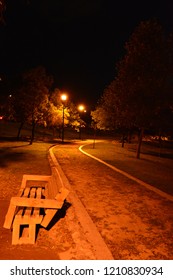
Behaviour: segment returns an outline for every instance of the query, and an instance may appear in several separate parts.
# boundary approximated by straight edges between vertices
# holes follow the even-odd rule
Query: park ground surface
[[[123,150],[117,142],[98,142],[93,150],[92,143],[85,141],[75,141],[57,145],[54,149],[54,153],[61,167],[69,182],[71,187],[77,195],[90,216],[98,231],[112,254],[114,259],[173,259],[173,202],[146,188],[104,165],[81,153],[78,148],[82,144],[89,144],[82,149],[133,175],[165,191],[171,195],[172,193],[172,183],[173,175],[171,171],[173,161],[164,157],[152,156],[146,153],[141,155],[141,160],[135,159],[135,154],[133,149],[127,148]],[[92,254],[92,247],[88,242],[83,231],[76,218],[75,211],[75,204],[67,207],[65,216],[58,220],[50,230],[40,228],[35,245],[11,245],[11,232],[2,227],[10,198],[18,193],[23,174],[44,174],[49,175],[51,171],[48,159],[48,148],[53,144],[49,143],[35,143],[31,146],[26,142],[5,142],[1,141],[0,146],[1,165],[0,174],[1,183],[0,188],[0,201],[1,205],[0,226],[0,259],[94,259],[94,254]]]

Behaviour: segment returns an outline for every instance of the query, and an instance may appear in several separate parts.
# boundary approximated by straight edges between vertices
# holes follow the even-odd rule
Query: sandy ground
[[[173,202],[161,197],[153,192],[128,179],[100,163],[84,155],[78,150],[79,144],[58,145],[54,150],[57,159],[70,184],[70,188],[73,190],[84,206],[101,236],[111,252],[114,259],[164,259],[168,260],[173,259]],[[0,173],[1,178],[4,182],[3,176],[9,176],[12,184],[6,184],[1,188],[0,203],[1,207],[0,224],[0,259],[97,259],[92,244],[88,241],[86,229],[82,226],[78,219],[80,213],[76,213],[75,201],[69,196],[65,205],[54,221],[53,225],[48,231],[40,227],[35,245],[11,245],[11,234],[10,230],[2,228],[10,197],[17,193],[16,182],[19,183],[21,178],[15,174],[11,174],[9,169],[9,174],[4,175]],[[43,168],[43,174],[49,174],[48,168]],[[85,216],[83,216],[83,222],[85,225]]]

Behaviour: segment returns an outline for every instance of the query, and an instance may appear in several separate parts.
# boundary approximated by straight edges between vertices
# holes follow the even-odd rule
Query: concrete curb
[[[80,145],[79,149],[81,152],[89,157],[90,157],[107,166],[117,172],[138,183],[143,186],[152,191],[167,199],[171,201],[173,201],[173,196],[166,193],[147,183],[146,183],[139,179],[119,169],[114,166],[113,166],[98,158],[82,150],[83,147],[88,145],[90,144],[86,144],[81,146]]]
[[[91,244],[92,250],[96,260],[114,260],[114,259],[111,253],[100,234],[81,201],[80,200],[73,189],[72,188],[67,178],[61,168],[53,152],[53,149],[58,145],[51,147],[49,150],[49,159],[51,167],[56,167],[59,178],[61,180],[62,186],[66,187],[70,192],[68,196],[68,197],[74,208],[76,216],[82,228],[89,243]]]

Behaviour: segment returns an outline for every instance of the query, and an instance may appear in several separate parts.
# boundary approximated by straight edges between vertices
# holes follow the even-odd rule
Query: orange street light
[[[82,113],[84,112],[85,114],[86,111],[85,106],[81,104],[81,105],[78,106],[78,110]],[[83,138],[81,137],[82,131],[82,121],[80,118],[80,122],[79,133],[79,139]]]
[[[64,114],[65,104],[64,103],[67,99],[67,95],[66,94],[62,94],[61,96],[62,106],[63,104],[62,117],[62,144],[64,141]]]
[[[64,101],[68,100],[67,99],[67,95],[66,94],[62,94],[61,96],[61,100]]]
[[[81,105],[78,106],[78,110],[81,112],[86,112],[85,107],[85,106],[81,104]]]

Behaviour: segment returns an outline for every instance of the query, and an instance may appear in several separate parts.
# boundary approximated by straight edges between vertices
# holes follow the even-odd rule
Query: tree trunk
[[[138,141],[137,152],[136,156],[138,160],[140,158],[140,154],[142,141],[144,131],[143,127],[140,132]]]
[[[57,129],[57,135],[58,133],[57,137],[61,139],[62,138],[61,133],[61,128],[59,126]]]
[[[24,124],[24,122],[21,122],[19,127],[18,130],[17,136],[17,140],[19,140],[20,134]]]
[[[122,147],[124,147],[125,139],[125,134],[123,132],[122,139]]]
[[[161,129],[159,129],[159,157],[161,157],[162,151],[162,138]]]
[[[56,130],[54,126],[52,128],[53,134],[53,138],[55,138],[56,134]]]
[[[94,128],[94,133],[93,137],[94,135],[93,140],[93,150],[95,147],[96,135],[96,128]]]
[[[132,133],[130,129],[128,132],[128,143],[130,144],[131,143]]]
[[[35,128],[36,124],[34,120],[32,123],[32,132],[31,137],[30,144],[31,146],[34,140],[35,132]]]

